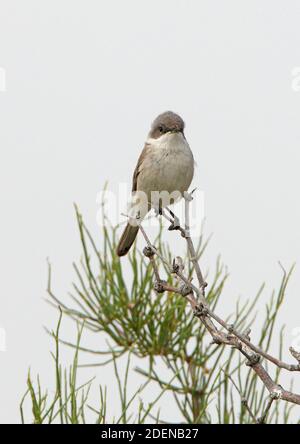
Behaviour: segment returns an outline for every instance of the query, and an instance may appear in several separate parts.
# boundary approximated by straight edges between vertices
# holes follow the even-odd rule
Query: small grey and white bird
[[[138,198],[132,206],[131,217],[120,239],[117,249],[118,256],[123,256],[127,254],[131,247],[137,235],[139,228],[135,220],[141,221],[146,215],[151,208],[160,209],[179,200],[188,189],[191,183],[194,172],[194,160],[192,152],[186,139],[184,133],[184,122],[180,116],[170,111],[168,111],[159,115],[153,122],[143,150],[138,160],[133,176],[133,180],[132,189],[133,195],[138,195]],[[145,196],[144,201],[140,196]]]

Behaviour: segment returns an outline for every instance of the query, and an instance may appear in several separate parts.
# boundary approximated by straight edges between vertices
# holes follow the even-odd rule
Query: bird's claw
[[[168,229],[169,231],[178,230],[180,227],[180,222],[177,216],[174,215],[173,217],[174,219],[172,223]]]

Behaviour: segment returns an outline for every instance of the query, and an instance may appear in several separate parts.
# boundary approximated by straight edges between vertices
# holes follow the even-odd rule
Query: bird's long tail
[[[119,256],[123,256],[127,254],[131,247],[137,235],[139,228],[138,226],[133,226],[129,223],[128,223],[120,239],[119,243],[117,247],[117,255]]]

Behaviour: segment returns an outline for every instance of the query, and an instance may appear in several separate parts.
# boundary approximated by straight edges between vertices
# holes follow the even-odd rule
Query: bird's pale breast
[[[169,193],[173,193],[177,191],[181,193],[188,190],[193,177],[194,167],[194,161],[192,153],[186,140],[181,133],[169,133],[158,139],[149,139],[148,143],[150,147],[147,157],[143,161],[137,183],[137,189],[143,191],[147,194],[150,202],[151,192],[156,191],[160,192],[165,191]]]

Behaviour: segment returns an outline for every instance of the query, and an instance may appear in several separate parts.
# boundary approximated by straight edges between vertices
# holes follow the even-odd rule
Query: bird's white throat
[[[177,133],[172,132],[168,132],[168,133],[162,135],[158,138],[157,139],[149,137],[146,142],[146,143],[150,145],[154,148],[165,149],[171,149],[175,151],[180,150],[184,147],[188,146],[188,144],[185,138],[182,133],[176,132]]]

